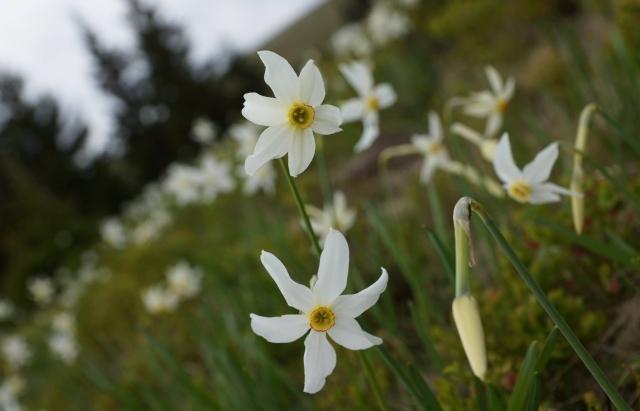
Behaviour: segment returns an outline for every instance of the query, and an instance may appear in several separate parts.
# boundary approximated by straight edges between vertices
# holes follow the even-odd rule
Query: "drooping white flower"
[[[30,280],[27,285],[29,291],[33,300],[39,305],[45,305],[49,304],[52,300],[55,290],[51,279],[43,277],[38,277]]]
[[[110,246],[116,248],[121,248],[126,242],[126,236],[124,228],[121,222],[118,218],[113,217],[107,219],[103,221],[100,227],[100,231],[102,239]]]
[[[212,143],[218,134],[218,130],[216,125],[209,120],[205,118],[199,118],[194,121],[191,132],[193,140],[198,143],[202,145],[208,145]]]
[[[314,206],[307,205],[306,208],[310,218],[311,225],[316,235],[323,241],[329,233],[331,229],[335,229],[341,232],[346,232],[354,225],[356,214],[355,210],[349,209],[347,205],[346,196],[340,191],[335,191],[332,204],[325,204],[324,208],[320,209]]]
[[[51,351],[67,364],[72,364],[76,359],[78,355],[78,350],[76,341],[73,334],[64,332],[56,332],[51,334],[48,340],[48,344]]]
[[[247,175],[243,165],[238,168],[238,173],[244,180],[242,190],[245,195],[250,196],[256,194],[259,190],[269,195],[275,194],[275,186],[277,174],[275,168],[271,163],[267,163],[252,175]]]
[[[12,302],[6,299],[0,299],[0,321],[4,321],[9,319],[14,315],[15,311],[15,307]]]
[[[191,266],[185,261],[180,261],[168,269],[166,275],[169,291],[175,295],[179,300],[192,297],[200,291],[201,287],[202,274],[201,270]]]
[[[288,155],[289,174],[294,177],[306,170],[315,155],[315,145],[314,132],[323,135],[332,134],[340,131],[341,117],[340,110],[333,105],[322,104],[325,96],[325,86],[320,72],[312,60],[308,61],[298,76],[288,62],[280,56],[270,51],[261,51],[257,53],[266,67],[264,78],[276,97],[265,97],[253,92],[244,95],[244,106],[242,113],[245,118],[258,125],[267,126],[260,136],[252,154],[245,159],[245,167],[247,174],[252,175],[267,162]]]
[[[497,138],[493,135],[488,136],[481,134],[475,130],[461,123],[455,123],[451,125],[451,132],[460,136],[478,147],[482,155],[487,161],[492,162],[495,148],[498,142]]]
[[[178,303],[178,297],[161,285],[155,285],[145,289],[142,293],[142,299],[145,309],[151,314],[156,314],[174,311],[177,307]]]
[[[402,12],[393,7],[386,2],[376,2],[372,8],[370,13],[367,18],[367,26],[370,35],[375,44],[382,46],[407,34],[411,28],[411,22],[407,16]]]
[[[199,181],[201,185],[201,199],[206,202],[210,202],[217,197],[218,193],[225,193],[231,191],[235,188],[235,183],[230,173],[230,165],[217,159],[212,155],[205,155],[201,161],[199,170],[201,174]]]
[[[333,52],[338,57],[342,57],[352,55],[362,57],[370,55],[372,50],[372,46],[367,34],[360,23],[352,23],[341,28],[333,34],[330,41]]]
[[[172,164],[169,168],[164,184],[164,188],[167,193],[175,198],[177,204],[182,206],[195,203],[200,199],[200,188],[202,184],[202,174],[195,167],[183,164]]]
[[[484,134],[488,136],[497,134],[502,126],[503,116],[507,108],[508,104],[514,93],[515,89],[515,81],[511,76],[505,83],[496,69],[491,66],[486,66],[485,71],[491,90],[487,90],[473,93],[468,97],[460,100],[463,107],[464,113],[475,117],[487,119]]]
[[[271,343],[283,343],[295,341],[309,332],[305,339],[304,368],[305,375],[304,392],[315,393],[321,390],[336,364],[336,353],[327,338],[327,334],[334,342],[352,350],[366,349],[382,343],[381,339],[362,330],[356,318],[376,303],[380,295],[386,288],[388,276],[384,267],[380,277],[374,284],[356,294],[340,295],[346,289],[349,260],[349,249],[345,237],[337,230],[331,230],[327,236],[321,256],[315,284],[310,288],[293,281],[282,262],[270,253],[263,251],[261,255],[261,262],[278,287],[288,305],[300,313],[276,317],[264,317],[251,313],[251,329]]]
[[[536,155],[533,161],[528,164],[521,170],[515,164],[513,157],[508,134],[504,133],[495,149],[493,165],[496,173],[510,197],[521,203],[541,204],[560,201],[560,195],[582,195],[578,193],[574,193],[567,189],[553,183],[547,182],[558,155],[558,142],[552,143]]]
[[[360,97],[346,101],[341,107],[342,115],[345,122],[358,121],[362,121],[363,125],[363,132],[355,148],[356,153],[362,151],[370,147],[379,135],[379,110],[387,108],[394,104],[397,98],[396,94],[391,85],[387,83],[376,85],[374,83],[373,75],[369,67],[363,62],[356,61],[349,64],[344,64],[340,65],[340,70],[347,81],[356,91]]]
[[[426,184],[430,181],[435,171],[439,168],[446,168],[451,162],[447,149],[443,144],[444,132],[438,115],[433,111],[429,113],[429,134],[414,135],[411,140],[413,146],[424,156],[424,160],[420,175],[420,180]]]
[[[9,366],[15,369],[22,367],[31,357],[32,353],[24,338],[18,335],[14,335],[4,338],[2,341],[1,348],[3,356]]]

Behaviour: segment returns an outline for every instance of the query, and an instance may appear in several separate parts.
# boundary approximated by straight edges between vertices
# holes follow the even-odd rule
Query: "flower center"
[[[530,185],[523,181],[516,181],[511,184],[508,188],[508,193],[510,197],[517,201],[521,203],[525,203],[529,200],[532,190]]]
[[[300,103],[296,103],[291,106],[289,110],[288,115],[289,124],[297,128],[304,129],[309,127],[313,123],[315,116],[315,111],[313,107],[309,105]]]
[[[427,150],[428,152],[428,154],[435,155],[443,151],[444,147],[443,145],[437,142],[433,142],[435,143],[430,144]]]
[[[507,109],[508,106],[508,102],[505,100],[501,98],[497,100],[496,105],[496,109],[501,113],[505,113]]]
[[[313,309],[309,315],[309,321],[310,327],[316,331],[320,331],[323,332],[328,330],[335,325],[335,315],[331,309],[325,306],[319,306]]]
[[[378,99],[374,96],[369,96],[366,101],[365,105],[367,109],[371,111],[375,111],[379,109],[380,104]]]

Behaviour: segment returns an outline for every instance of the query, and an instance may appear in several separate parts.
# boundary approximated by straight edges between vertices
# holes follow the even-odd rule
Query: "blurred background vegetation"
[[[376,278],[380,266],[386,266],[392,280],[381,301],[365,318],[367,329],[384,339],[386,348],[400,363],[411,365],[431,387],[444,410],[504,409],[530,341],[543,342],[553,326],[480,225],[475,227],[478,262],[474,287],[482,311],[491,368],[486,389],[472,377],[449,315],[453,290],[447,268],[452,255],[451,209],[456,200],[464,194],[479,199],[500,224],[501,228],[550,297],[633,406],[640,407],[640,3],[632,0],[329,2],[302,20],[320,33],[300,35],[299,26],[284,31],[272,43],[299,68],[306,58],[314,58],[322,69],[330,103],[336,103],[352,95],[337,69],[338,59],[330,49],[331,32],[322,31],[324,13],[337,11],[345,24],[366,20],[371,8],[381,2],[410,21],[410,31],[379,46],[368,57],[375,64],[375,78],[392,84],[399,95],[397,105],[382,114],[382,138],[368,152],[353,156],[352,146],[359,136],[360,125],[346,125],[343,133],[324,139],[334,186],[345,192],[350,205],[358,210],[356,226],[347,234],[353,255],[348,290],[358,290]],[[87,49],[96,60],[96,79],[118,105],[113,149],[87,160],[80,153],[87,138],[86,126],[78,120],[71,128],[61,118],[60,108],[52,96],[29,102],[24,96],[22,80],[14,72],[0,78],[0,103],[6,118],[0,127],[0,271],[2,296],[16,303],[18,314],[1,325],[3,335],[20,333],[32,347],[31,361],[18,372],[26,383],[21,398],[27,410],[374,409],[366,379],[356,355],[344,349],[338,349],[338,365],[325,388],[313,398],[302,393],[302,344],[270,345],[249,331],[249,313],[281,314],[280,296],[257,260],[262,248],[279,256],[297,281],[305,284],[316,266],[284,181],[279,180],[274,198],[262,194],[247,198],[240,190],[219,196],[213,203],[170,207],[171,222],[155,240],[116,248],[104,242],[98,234],[104,218],[124,213],[128,204],[142,201],[146,188],[163,177],[169,164],[193,162],[204,150],[233,162],[235,148],[226,130],[239,120],[243,92],[266,92],[256,56],[233,56],[225,63],[193,67],[181,26],[159,18],[153,8],[129,0],[130,24],[136,34],[136,50],[112,50],[102,45],[89,26],[84,26]],[[393,159],[386,180],[378,168],[378,155],[386,147],[407,142],[412,133],[426,132],[426,113],[431,109],[442,112],[449,98],[486,87],[482,69],[487,63],[516,78],[517,91],[505,120],[519,165],[554,139],[561,142],[561,162],[554,169],[558,181],[568,186],[572,144],[581,107],[594,101],[602,110],[594,122],[587,158],[588,175],[586,235],[578,237],[572,231],[568,201],[553,206],[522,206],[508,199],[497,199],[456,177],[442,173],[427,188],[418,181],[419,158]],[[544,409],[610,410],[607,400],[564,342],[559,340],[538,380]],[[140,291],[164,277],[166,269],[181,259],[201,267],[204,273],[202,294],[170,313],[154,316],[144,310]],[[26,281],[35,276],[52,276],[61,295],[85,273],[108,270],[111,276],[89,284],[69,307],[62,301],[37,309],[28,296]],[[79,357],[71,364],[63,364],[45,346],[52,319],[60,311],[71,312],[75,319]],[[375,352],[367,354],[392,409],[414,409],[414,401]],[[493,169],[454,135],[445,139],[452,156],[493,176]],[[190,137],[195,120],[207,118],[220,129],[218,142],[204,149]],[[322,197],[315,166],[297,180],[307,203],[319,205],[329,200]],[[133,79],[127,75],[133,64],[146,68]]]

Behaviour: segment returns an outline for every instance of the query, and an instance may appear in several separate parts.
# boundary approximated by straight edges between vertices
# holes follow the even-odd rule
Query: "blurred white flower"
[[[202,184],[202,174],[194,167],[183,164],[172,164],[169,168],[163,185],[166,192],[173,197],[178,205],[182,206],[195,203],[199,200],[200,195],[199,191]]]
[[[238,174],[244,179],[243,186],[243,193],[248,196],[254,195],[260,190],[267,194],[271,195],[275,193],[275,183],[277,175],[276,171],[272,163],[267,163],[252,175],[247,175],[243,166],[238,167]]]
[[[399,10],[395,9],[388,3],[380,1],[374,4],[370,13],[367,18],[367,25],[369,33],[374,43],[381,46],[387,44],[388,42],[402,37],[410,31],[411,27],[411,23],[408,17]]]
[[[22,367],[30,359],[32,354],[30,349],[23,337],[15,335],[4,338],[0,347],[5,360],[10,367],[14,369]]]
[[[4,380],[0,386],[0,409],[4,411],[20,411],[22,408],[18,400],[18,396],[23,392],[26,385],[23,378],[17,375],[11,375]]]
[[[439,116],[433,111],[429,113],[429,134],[414,135],[412,138],[412,145],[424,156],[424,160],[420,176],[422,182],[427,183],[430,181],[434,173],[438,168],[442,168],[446,169],[451,162],[447,149],[443,144],[444,135]]]
[[[15,311],[15,307],[12,302],[6,299],[0,299],[0,321],[4,321],[9,319],[14,315]]]
[[[518,202],[523,203],[540,204],[560,201],[560,195],[582,195],[578,193],[574,193],[553,183],[547,182],[558,155],[558,143],[552,143],[536,155],[533,161],[528,164],[521,171],[515,164],[512,153],[508,133],[504,133],[495,150],[493,163],[495,171],[502,182],[509,196]]]
[[[171,214],[163,209],[156,209],[151,212],[147,218],[136,225],[131,233],[132,242],[137,245],[141,245],[153,240],[159,236],[162,231],[171,223]]]
[[[342,121],[340,111],[336,106],[322,104],[325,97],[325,86],[320,72],[312,60],[308,61],[298,76],[288,62],[280,56],[270,51],[261,51],[257,53],[266,67],[264,78],[276,97],[265,97],[253,92],[244,95],[244,107],[241,112],[245,118],[258,125],[267,126],[260,136],[252,154],[245,159],[245,167],[247,174],[252,175],[267,162],[288,155],[288,163],[290,175],[295,177],[307,169],[315,154],[315,143],[314,132],[323,135],[339,132]]]
[[[358,57],[362,57],[367,56],[371,53],[372,49],[371,43],[366,32],[360,23],[352,23],[341,28],[333,34],[330,41],[333,52],[338,57],[342,57],[350,55],[354,55]]]
[[[375,85],[372,73],[369,67],[363,62],[351,62],[353,63],[340,65],[340,70],[347,81],[357,92],[359,97],[346,101],[340,108],[345,122],[358,121],[362,121],[363,125],[363,132],[355,148],[356,153],[362,151],[370,147],[377,138],[379,134],[379,110],[387,108],[394,104],[397,98],[396,94],[391,85],[387,83]]]
[[[212,143],[218,134],[218,130],[216,125],[209,120],[205,118],[199,118],[194,121],[192,128],[192,137],[194,141],[202,145],[208,145]]]
[[[75,318],[68,312],[59,312],[52,317],[52,326],[53,330],[59,333],[73,333],[75,326]]]
[[[317,236],[323,241],[331,230],[335,229],[341,232],[346,232],[354,225],[356,214],[355,210],[348,209],[345,194],[337,190],[334,195],[332,204],[325,204],[324,208],[320,209],[311,205],[307,205],[306,208],[310,218],[312,227]]]
[[[102,239],[109,245],[115,248],[119,248],[123,247],[126,243],[126,234],[122,222],[117,218],[113,217],[109,218],[102,222],[100,229]]]
[[[275,317],[264,317],[250,313],[252,331],[273,343],[283,343],[295,341],[309,332],[305,340],[304,367],[305,377],[304,392],[315,393],[322,389],[326,379],[332,372],[336,364],[336,352],[327,339],[327,334],[338,344],[352,350],[363,350],[382,343],[383,340],[364,331],[355,319],[375,304],[387,285],[388,276],[384,267],[380,277],[374,284],[356,294],[340,295],[346,289],[349,260],[349,249],[345,238],[339,231],[331,230],[328,235],[321,255],[315,284],[310,288],[293,281],[282,262],[273,255],[265,251],[261,252],[261,262],[280,290],[287,304],[299,313]]]
[[[168,290],[172,293],[179,299],[189,298],[195,296],[200,291],[201,287],[202,274],[201,270],[191,266],[185,261],[181,261],[168,269],[166,275],[168,286]]]
[[[225,162],[221,162],[212,155],[206,155],[201,159],[199,170],[201,174],[199,181],[201,185],[201,200],[205,202],[210,202],[216,198],[219,193],[229,192],[235,188],[235,183],[230,173],[230,165]]]
[[[238,145],[238,148],[236,152],[238,158],[243,160],[250,155],[253,151],[260,133],[257,126],[245,120],[244,122],[234,125],[230,128],[229,133],[230,135]]]
[[[494,67],[490,66],[486,66],[485,72],[489,82],[491,90],[472,93],[469,97],[457,99],[462,106],[464,113],[471,116],[487,119],[484,135],[489,136],[497,135],[502,126],[503,119],[503,115],[506,111],[508,104],[514,93],[515,89],[515,80],[511,77],[504,83],[500,75]]]
[[[55,291],[53,283],[50,278],[40,277],[30,279],[27,286],[32,298],[37,304],[42,306],[49,304],[52,300]]]
[[[489,136],[481,134],[475,130],[461,123],[455,123],[451,125],[451,132],[460,136],[478,147],[482,155],[487,161],[492,162],[495,148],[498,142],[494,135]]]
[[[177,307],[178,303],[178,298],[174,293],[170,292],[164,287],[161,285],[155,285],[145,289],[142,293],[142,299],[145,309],[151,314],[156,314],[174,311]]]
[[[76,360],[78,353],[77,344],[73,334],[65,332],[56,332],[51,334],[48,340],[48,344],[51,351],[67,364],[72,364]]]

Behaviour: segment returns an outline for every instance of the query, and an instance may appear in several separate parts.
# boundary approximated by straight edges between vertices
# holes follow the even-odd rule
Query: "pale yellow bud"
[[[484,333],[477,302],[469,293],[455,298],[452,305],[453,316],[464,350],[473,372],[480,380],[483,380],[487,369],[487,359]]]

